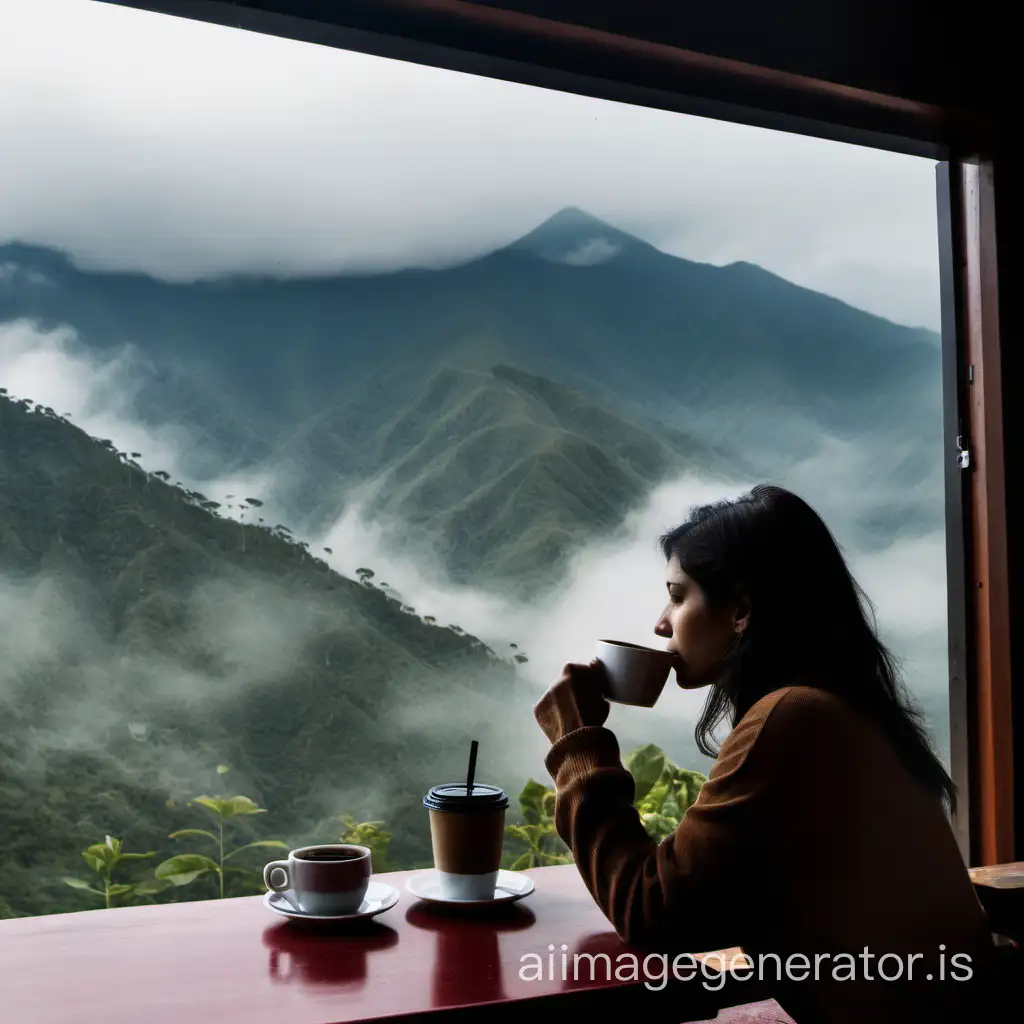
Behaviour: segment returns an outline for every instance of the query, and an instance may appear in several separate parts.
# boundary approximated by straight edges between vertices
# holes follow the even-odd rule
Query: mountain
[[[632,235],[610,226],[577,207],[565,207],[526,235],[507,246],[505,251],[525,254],[553,262],[576,266],[591,266],[611,260],[626,254],[635,256],[642,253],[658,254],[655,248]]]
[[[266,424],[291,423],[354,396],[379,375],[404,365],[419,371],[486,341],[493,362],[509,363],[679,425],[702,412],[712,415],[750,404],[785,403],[828,430],[874,425],[891,397],[917,402],[920,386],[935,384],[939,355],[934,333],[903,327],[791,283],[746,262],[719,267],[673,257],[578,210],[563,210],[531,233],[490,255],[447,269],[296,279],[241,277],[184,284],[157,281],[144,275],[81,271],[60,253],[19,245],[0,246],[0,265],[10,268],[0,287],[0,321],[26,316],[46,326],[72,325],[88,347],[99,351],[133,345],[158,364],[201,371],[217,393],[240,399]]]
[[[895,324],[784,280],[747,262],[717,267],[671,256],[579,209],[568,208],[500,250],[448,269],[294,279],[237,276],[186,284],[157,281],[144,275],[81,270],[60,253],[21,245],[0,246],[0,321],[23,317],[44,327],[72,326],[85,350],[100,355],[130,351],[139,369],[135,413],[150,424],[186,423],[199,434],[186,456],[196,477],[269,461],[313,418],[397,423],[441,366],[485,373],[504,365],[579,392],[637,427],[656,434],[667,425],[741,455],[760,477],[777,478],[818,450],[824,436],[870,449],[880,479],[895,496],[907,495],[901,466],[925,467],[928,481],[898,502],[891,519],[939,529],[942,523],[942,439],[939,347],[934,333]],[[865,539],[878,531],[870,515],[862,524]]]
[[[307,512],[306,529],[311,535],[324,532],[342,508],[349,488],[365,481],[363,518],[378,525],[391,524],[394,550],[419,552],[423,561],[439,560],[446,579],[481,587],[500,586],[504,593],[530,599],[560,582],[570,554],[618,526],[657,484],[688,470],[724,480],[742,465],[740,458],[672,428],[642,426],[553,381],[504,365],[476,371],[442,364],[400,403],[379,401],[373,391],[366,400],[311,417],[276,451],[278,464],[304,467],[295,477],[294,493],[284,492],[283,504]]]
[[[95,906],[60,883],[60,874],[82,874],[79,851],[108,834],[129,837],[129,848],[184,852],[168,833],[203,822],[184,802],[217,784],[216,764],[230,765],[230,782],[270,811],[271,824],[248,839],[282,835],[290,842],[337,840],[327,818],[344,813],[386,819],[395,836],[392,852],[403,863],[430,863],[429,833],[419,800],[426,787],[461,772],[471,738],[481,737],[487,773],[518,793],[523,758],[486,739],[511,713],[528,722],[535,693],[517,680],[516,665],[458,629],[425,621],[372,580],[361,582],[342,576],[281,528],[222,519],[202,495],[181,492],[50,411],[0,395],[0,644],[5,652],[0,672],[0,825],[4,864],[0,900],[21,915]],[[459,707],[459,716],[430,714],[443,706]]]

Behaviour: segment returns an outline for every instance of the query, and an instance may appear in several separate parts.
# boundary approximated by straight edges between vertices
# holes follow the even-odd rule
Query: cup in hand
[[[422,800],[429,812],[433,856],[441,895],[446,899],[461,901],[491,900],[494,896],[503,847],[505,812],[510,800],[501,788],[485,784],[474,784],[470,792],[466,783],[451,783],[433,787]]]
[[[645,707],[652,707],[658,699],[666,683],[669,673],[675,662],[675,655],[667,651],[650,648],[622,641],[598,640],[596,655],[604,668],[606,677],[604,696],[610,701],[622,704]]]
[[[371,874],[371,852],[369,848],[351,844],[326,844],[300,848],[290,851],[287,859],[270,862],[264,866],[264,881],[268,889],[277,892],[292,890],[300,910],[313,915],[342,915],[356,913],[364,900]]]

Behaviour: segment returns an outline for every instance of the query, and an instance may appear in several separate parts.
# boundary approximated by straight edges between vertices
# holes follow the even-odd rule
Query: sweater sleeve
[[[551,746],[545,763],[556,785],[555,826],[570,849],[586,886],[620,937],[630,943],[665,942],[685,944],[690,950],[722,948],[736,944],[736,935],[745,930],[744,917],[757,910],[742,894],[763,864],[757,849],[765,840],[770,779],[751,765],[749,756],[763,724],[765,714],[747,714],[726,740],[703,788],[675,831],[658,845],[647,835],[634,804],[634,777],[622,766],[616,736],[605,727],[583,727],[566,733]]]

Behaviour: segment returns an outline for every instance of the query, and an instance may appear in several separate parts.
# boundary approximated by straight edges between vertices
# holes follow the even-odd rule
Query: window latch
[[[961,470],[965,470],[970,467],[971,461],[970,450],[963,444],[963,435],[959,435],[956,440],[957,456],[957,462],[958,466]]]

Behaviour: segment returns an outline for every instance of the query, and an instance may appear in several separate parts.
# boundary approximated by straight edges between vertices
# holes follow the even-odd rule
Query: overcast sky
[[[576,205],[679,256],[719,264],[743,259],[902,323],[939,328],[934,161],[521,86],[81,0],[0,0],[0,241],[21,240],[67,249],[83,266],[140,270],[176,280],[243,271],[292,274],[444,264],[468,258],[522,235],[564,205]]]

